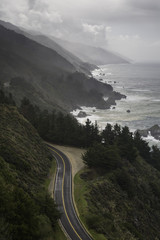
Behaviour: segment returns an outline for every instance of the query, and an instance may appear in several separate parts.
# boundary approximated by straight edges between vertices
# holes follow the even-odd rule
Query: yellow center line
[[[68,216],[65,205],[64,198],[64,184],[65,170],[65,162],[63,158],[58,152],[53,149],[49,147],[48,148],[53,151],[62,159],[64,167],[63,177],[62,182],[62,198],[64,210],[66,216],[70,225],[80,240],[82,240],[82,239],[77,232],[73,226]]]

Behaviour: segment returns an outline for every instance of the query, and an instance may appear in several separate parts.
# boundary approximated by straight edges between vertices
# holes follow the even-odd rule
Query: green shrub
[[[133,197],[136,193],[136,189],[135,182],[134,182],[132,177],[130,176],[128,172],[123,169],[121,170],[116,174],[116,178],[117,182],[121,188],[122,190],[126,191],[129,197]]]
[[[117,148],[113,146],[104,146],[101,144],[94,144],[93,147],[90,147],[87,152],[83,155],[83,160],[86,165],[91,168],[102,168],[106,170],[111,170],[115,169],[120,166],[120,156],[119,156]]]

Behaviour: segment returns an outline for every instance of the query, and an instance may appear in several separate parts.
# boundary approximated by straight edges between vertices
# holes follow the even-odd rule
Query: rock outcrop
[[[155,139],[160,140],[160,126],[159,125],[155,125],[150,128],[142,130],[137,130],[140,135],[144,137],[146,137],[150,135],[154,137]]]
[[[79,118],[84,118],[88,116],[90,116],[85,113],[87,112],[81,111],[80,111],[77,116]]]

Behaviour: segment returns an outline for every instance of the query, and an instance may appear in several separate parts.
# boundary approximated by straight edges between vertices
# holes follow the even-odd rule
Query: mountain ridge
[[[130,63],[130,61],[116,53],[113,52],[100,47],[91,46],[86,44],[81,43],[71,42],[57,38],[53,37],[52,38],[62,46],[75,55],[80,57],[83,61],[91,63],[99,66],[100,65],[115,64]]]
[[[92,64],[86,63],[85,63],[76,56],[75,56],[70,52],[65,49],[60,45],[52,39],[45,35],[44,35],[37,33],[35,34],[31,33],[25,29],[18,27],[8,22],[3,22],[5,21],[0,20],[0,25],[1,25],[10,30],[12,30],[16,32],[17,33],[21,34],[30,39],[38,43],[55,51],[60,55],[63,57],[73,65],[77,71],[83,72],[88,75],[92,74],[91,73],[90,70],[93,70],[98,67]]]
[[[113,89],[110,85],[98,82],[95,78],[90,78],[83,73],[77,72],[74,66],[56,52],[55,51],[36,42],[12,30],[7,29],[0,25],[0,65],[1,69],[0,76],[0,80],[1,84],[5,90],[12,93],[17,103],[20,104],[21,100],[25,97],[29,98],[33,103],[43,108],[51,111],[55,106],[58,110],[69,111],[81,106],[93,106],[101,108],[109,108],[111,104],[104,101],[103,96],[111,97],[115,100],[120,99],[125,96],[120,94],[117,96],[113,91]]]

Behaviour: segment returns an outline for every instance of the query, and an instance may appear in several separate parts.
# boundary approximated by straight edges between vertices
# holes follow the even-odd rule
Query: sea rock
[[[155,125],[150,128],[142,130],[137,130],[137,131],[141,136],[146,137],[150,135],[154,137],[155,139],[160,140],[160,126],[159,125]]]
[[[122,98],[126,98],[126,96],[122,94],[121,94],[118,92],[113,91],[105,102],[106,102],[106,108],[108,108],[108,109],[112,106],[116,106],[116,100],[121,100]]]
[[[129,113],[132,111],[128,110],[125,112]]]
[[[81,111],[80,111],[77,116],[79,118],[84,118],[88,116],[90,116],[85,113],[87,112]]]
[[[143,137],[147,137],[149,133],[147,129],[142,130],[138,129],[138,130],[134,132],[136,133],[137,132]]]
[[[160,140],[160,126],[159,125],[155,125],[149,129],[150,134],[155,138],[159,140]]]

